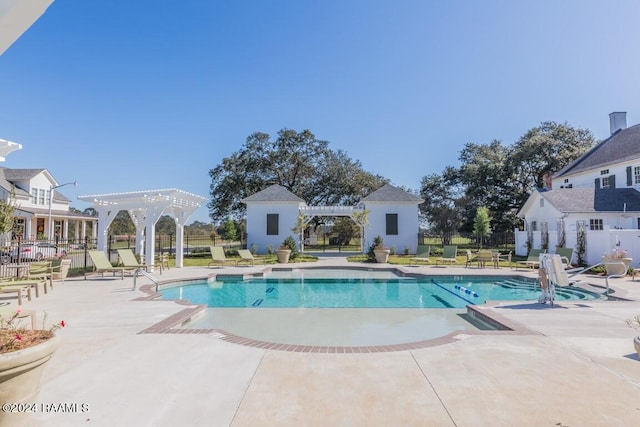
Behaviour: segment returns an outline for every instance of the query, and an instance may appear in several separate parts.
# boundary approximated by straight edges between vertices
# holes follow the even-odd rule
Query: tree
[[[135,225],[131,219],[131,218],[127,210],[122,210],[117,213],[109,228],[110,234],[115,235],[135,235],[136,231]]]
[[[155,230],[156,234],[171,234],[176,235],[176,226],[175,219],[169,215],[162,215],[158,220],[155,225]]]
[[[236,240],[238,236],[238,230],[234,221],[229,217],[224,223],[222,227],[222,231],[221,235],[223,239],[230,241]]]
[[[460,226],[462,217],[457,205],[460,198],[456,181],[456,170],[452,167],[447,167],[442,175],[433,174],[423,177],[421,184],[421,188],[420,195],[425,201],[418,206],[426,218],[429,224],[430,231],[438,234],[441,236],[443,244],[449,244],[451,235],[457,231]]]
[[[81,212],[85,215],[94,217],[98,217],[98,213],[95,208],[91,207],[85,209]]]
[[[351,160],[344,152],[331,150],[327,141],[318,140],[310,131],[304,130],[298,133],[294,130],[284,129],[279,132],[276,140],[271,140],[269,135],[264,133],[255,133],[249,136],[241,149],[223,160],[219,165],[209,171],[211,179],[210,192],[211,200],[208,205],[210,216],[214,222],[219,222],[230,216],[237,219],[244,215],[245,207],[241,200],[274,184],[281,185],[310,204],[326,204],[343,205],[354,204],[362,198],[383,185],[386,181],[383,177],[364,171],[359,162]]]
[[[13,190],[10,197],[6,200],[0,200],[0,235],[4,235],[14,229],[16,223],[15,206],[13,199]]]
[[[483,244],[484,237],[490,235],[491,233],[490,219],[489,212],[487,208],[483,206],[477,208],[477,210],[474,221],[474,232],[477,237],[479,243],[479,247],[482,248]]]

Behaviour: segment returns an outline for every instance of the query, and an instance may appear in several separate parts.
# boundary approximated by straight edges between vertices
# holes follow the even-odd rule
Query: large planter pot
[[[634,346],[637,354],[640,359],[640,336],[636,336],[634,339]]]
[[[34,402],[40,391],[42,373],[45,363],[49,361],[59,345],[60,338],[55,336],[37,345],[13,352],[0,354],[0,402],[5,403],[18,404],[22,403],[26,404]],[[28,414],[18,408],[11,412],[0,411],[0,425],[9,425],[16,426],[25,424],[28,420]]]
[[[276,252],[278,262],[281,263],[288,263],[290,258],[291,250],[287,249],[278,249]]]
[[[390,250],[388,249],[374,249],[374,253],[376,260],[377,263],[387,263],[389,258]]]
[[[621,274],[626,273],[629,269],[630,265],[633,259],[629,257],[621,258],[616,258],[602,257],[603,262],[607,270],[607,275],[617,274]],[[618,264],[622,262],[625,266],[624,272],[620,271],[622,269]],[[611,266],[607,266],[609,263]]]

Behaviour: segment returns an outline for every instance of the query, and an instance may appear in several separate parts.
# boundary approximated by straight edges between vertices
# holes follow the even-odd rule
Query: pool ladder
[[[133,291],[134,290],[136,290],[136,285],[137,279],[139,275],[142,275],[150,279],[155,285],[155,290],[157,293],[159,284],[156,278],[155,278],[143,269],[139,268],[134,271]]]

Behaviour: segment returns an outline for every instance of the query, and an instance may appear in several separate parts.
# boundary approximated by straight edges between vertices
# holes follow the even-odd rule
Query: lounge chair
[[[423,262],[427,263],[429,262],[430,250],[430,246],[428,245],[418,245],[416,251],[415,256],[411,257],[411,261]]]
[[[571,263],[573,255],[573,248],[556,248],[556,254],[558,254],[565,265],[565,269],[568,268],[572,268],[572,264]]]
[[[237,265],[242,262],[251,263],[249,264],[254,265],[254,263],[255,259],[250,251],[245,249],[244,250],[240,249],[242,250],[238,250],[238,255],[240,256],[240,260],[236,261]]]
[[[543,252],[539,249],[531,249],[526,260],[518,261],[516,263],[516,267],[521,264],[527,267],[528,268],[534,268],[539,267],[540,263],[540,254]]]
[[[232,260],[227,259],[223,247],[217,246],[210,246],[210,251],[212,259],[208,265],[210,267],[215,264],[222,266],[227,262]]]
[[[437,262],[440,261],[445,262],[458,263],[457,258],[456,260],[457,252],[457,246],[453,245],[445,245],[443,248],[443,253],[442,257],[437,258]]]
[[[0,281],[0,293],[15,293],[18,299],[18,305],[22,305],[23,298],[25,295],[30,302],[31,300],[31,288],[35,287],[36,291],[36,295],[38,295],[38,286],[41,282],[30,280],[4,280],[4,279]],[[46,288],[46,283],[44,285]]]
[[[122,266],[114,267],[109,260],[104,252],[100,250],[90,250],[88,252],[91,259],[95,268],[94,273],[104,275],[105,272],[112,272],[114,277],[117,272],[121,273],[121,279],[124,279],[124,272],[133,272],[136,268]],[[85,272],[84,277],[87,278],[87,272]]]
[[[128,267],[132,269],[137,269],[139,268],[148,271],[147,265],[140,263],[131,249],[118,249],[117,251],[121,262],[124,267]]]

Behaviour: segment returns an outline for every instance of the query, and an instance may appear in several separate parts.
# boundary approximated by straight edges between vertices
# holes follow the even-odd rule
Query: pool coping
[[[186,306],[190,306],[137,333],[140,334],[204,334],[211,335],[218,339],[229,343],[262,349],[293,352],[314,353],[335,353],[339,354],[356,353],[374,353],[403,351],[427,348],[457,342],[473,336],[490,335],[540,335],[540,333],[532,330],[523,325],[509,319],[490,309],[496,303],[490,302],[478,305],[466,305],[467,314],[489,324],[496,329],[492,330],[457,330],[440,337],[399,344],[361,346],[334,346],[285,344],[242,337],[221,329],[188,329],[180,328],[205,311],[208,307],[203,304],[194,305],[188,300],[181,299],[173,300],[161,300],[162,295],[154,288],[170,284],[200,280],[214,280],[218,277],[241,277],[245,279],[259,277],[271,271],[290,271],[307,268],[322,269],[335,269],[335,266],[310,267],[278,267],[268,266],[260,272],[211,274],[207,276],[199,276],[161,281],[156,284],[147,284],[140,287],[140,291],[148,295],[136,298],[133,301],[156,301],[160,300]],[[408,271],[400,267],[390,267],[374,268],[354,266],[355,267],[337,267],[368,271],[393,271],[404,277],[421,277],[429,275]],[[459,274],[440,276],[459,276]]]

